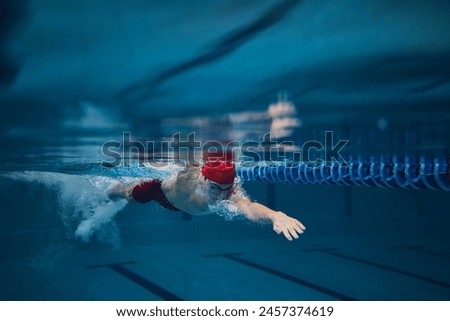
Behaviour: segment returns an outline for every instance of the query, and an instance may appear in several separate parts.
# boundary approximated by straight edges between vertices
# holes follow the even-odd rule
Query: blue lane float
[[[237,167],[237,175],[245,182],[282,183],[309,184],[335,184],[347,186],[357,186],[399,188],[428,189],[450,191],[450,167],[448,158],[437,158],[409,156],[401,157],[372,156],[368,157],[349,157],[345,162],[317,163],[298,162],[294,163],[259,164],[255,166],[248,166],[242,165]]]

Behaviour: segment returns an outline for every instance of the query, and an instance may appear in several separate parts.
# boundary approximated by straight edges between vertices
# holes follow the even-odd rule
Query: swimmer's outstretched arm
[[[237,206],[242,213],[250,220],[256,222],[264,223],[266,221],[271,221],[273,225],[273,230],[278,234],[283,233],[286,238],[291,241],[294,237],[296,239],[299,237],[298,234],[302,234],[306,228],[300,221],[291,217],[280,211],[275,211],[263,205],[256,202],[253,202],[246,198],[240,198],[236,203]]]

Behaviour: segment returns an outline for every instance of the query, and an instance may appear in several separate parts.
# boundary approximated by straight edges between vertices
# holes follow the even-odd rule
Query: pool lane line
[[[351,297],[344,294],[339,293],[327,288],[318,285],[282,272],[269,267],[264,266],[237,256],[243,253],[222,253],[220,254],[214,254],[204,255],[202,256],[207,258],[214,257],[223,257],[230,260],[265,272],[276,276],[289,281],[303,286],[322,293],[335,298],[342,300],[351,301],[355,301],[356,299]]]
[[[314,251],[323,253],[340,258],[367,265],[388,271],[420,280],[429,283],[447,288],[450,288],[450,284],[413,273],[395,268],[367,260],[359,258],[344,254],[338,253],[338,249],[328,248],[319,249],[309,250],[308,251],[314,252]]]
[[[432,251],[430,251],[420,246],[415,246],[411,245],[413,246],[401,246],[391,247],[394,249],[409,250],[415,252],[426,254],[434,256],[441,258],[450,259],[450,256],[439,253]]]
[[[138,274],[124,267],[124,265],[133,264],[137,263],[134,261],[130,261],[128,262],[121,262],[117,263],[96,265],[86,266],[85,268],[89,269],[100,268],[109,268],[142,287],[158,296],[164,300],[171,301],[184,301],[181,298],[166,290],[160,286],[151,281],[146,279]]]

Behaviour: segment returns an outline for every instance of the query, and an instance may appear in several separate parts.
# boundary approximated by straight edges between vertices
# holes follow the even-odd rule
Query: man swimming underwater
[[[280,211],[275,211],[261,204],[249,200],[234,182],[236,177],[235,165],[227,161],[214,161],[205,163],[203,167],[191,166],[186,167],[171,178],[163,181],[152,179],[129,185],[120,184],[111,189],[108,194],[111,199],[123,198],[141,203],[145,203],[154,200],[158,202],[164,207],[173,211],[183,211],[192,215],[204,215],[213,214],[209,206],[221,200],[226,200],[235,205],[238,211],[251,221],[262,223],[271,222],[274,230],[277,234],[282,233],[289,240],[297,239],[305,229],[302,223]]]

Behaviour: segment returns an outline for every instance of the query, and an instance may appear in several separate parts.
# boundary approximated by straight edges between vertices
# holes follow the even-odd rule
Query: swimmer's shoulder
[[[252,201],[251,200],[244,190],[241,185],[236,184],[233,187],[228,193],[226,197],[228,199],[234,201],[245,199]]]
[[[195,179],[197,179],[200,173],[201,173],[201,169],[199,165],[192,164],[188,163],[186,163],[186,164],[178,173],[178,178],[185,178],[190,180]]]

